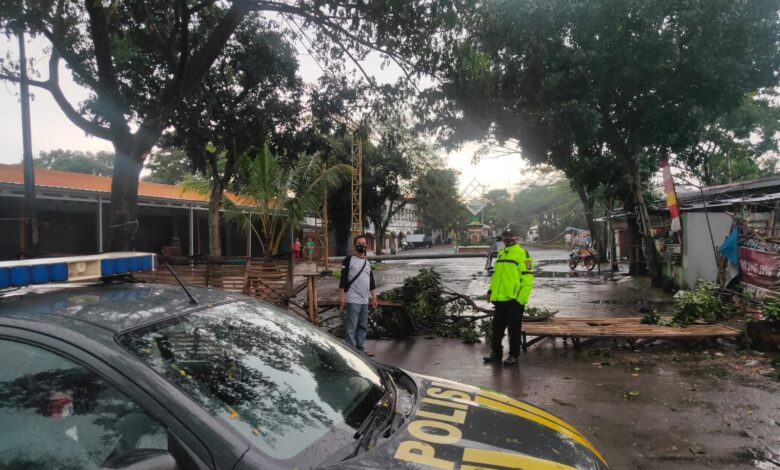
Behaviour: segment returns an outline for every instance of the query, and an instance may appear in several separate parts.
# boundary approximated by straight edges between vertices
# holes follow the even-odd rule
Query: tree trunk
[[[133,251],[136,244],[135,237],[139,228],[137,217],[138,190],[139,178],[143,163],[142,155],[133,155],[124,148],[114,143],[115,154],[113,175],[111,186],[110,208],[109,245],[112,251]]]
[[[614,212],[614,204],[612,200],[608,201],[605,201],[605,205],[608,207],[609,215],[607,218],[606,226],[607,234],[606,242],[609,248],[610,254],[611,270],[615,272],[619,271],[619,266],[617,258],[616,239],[612,216]]]
[[[630,170],[631,178],[631,187],[636,203],[636,210],[638,222],[642,222],[640,226],[641,230],[640,233],[648,266],[649,273],[651,277],[651,285],[659,288],[662,284],[662,275],[661,268],[653,237],[652,229],[650,225],[650,219],[643,193],[638,161],[633,157],[626,157],[626,163]]]
[[[209,247],[209,255],[213,257],[222,257],[221,246],[220,219],[220,210],[222,195],[223,192],[220,183],[215,183],[210,194],[209,200],[208,213]]]
[[[385,231],[383,230],[378,230],[376,236],[377,234],[376,239],[375,254],[377,255],[381,255],[383,254],[383,250],[385,235]]]
[[[583,205],[584,213],[587,227],[591,234],[591,238],[595,240],[597,236],[597,233],[593,215],[594,201],[590,198],[585,190],[577,185],[576,190],[578,194]]]

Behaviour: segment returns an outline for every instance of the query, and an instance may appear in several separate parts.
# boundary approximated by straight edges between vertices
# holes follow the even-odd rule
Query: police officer
[[[492,339],[492,355],[483,358],[486,363],[500,362],[502,358],[502,342],[504,334],[504,330],[508,329],[510,349],[504,365],[513,365],[517,363],[521,345],[521,334],[522,316],[530,295],[533,284],[533,260],[527,250],[518,244],[519,228],[511,223],[501,234],[505,248],[498,253],[493,274],[488,292],[488,300],[494,304]]]

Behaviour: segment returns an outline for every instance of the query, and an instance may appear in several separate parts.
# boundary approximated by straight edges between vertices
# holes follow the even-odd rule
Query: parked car
[[[0,295],[0,468],[256,469],[309,468],[327,466],[344,469],[489,467],[607,469],[607,464],[595,448],[576,429],[555,416],[529,404],[492,391],[414,373],[369,360],[330,335],[291,314],[245,296],[213,289],[150,284],[103,279],[80,284],[19,285],[36,277],[12,271],[24,265],[0,263],[0,280],[8,273],[8,287]],[[57,279],[71,280],[72,273],[93,268],[52,260],[49,266],[59,266]],[[125,274],[128,270],[117,262],[104,270]]]
[[[422,247],[431,248],[433,245],[433,241],[431,237],[427,235],[423,234],[408,234],[405,238],[406,243],[407,243],[412,247]]]

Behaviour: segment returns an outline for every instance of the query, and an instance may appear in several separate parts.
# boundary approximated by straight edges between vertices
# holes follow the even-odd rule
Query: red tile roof
[[[57,170],[35,168],[35,175],[36,187],[68,189],[108,194],[111,192],[111,177],[98,176]],[[208,203],[208,197],[191,191],[183,191],[178,186],[140,181],[138,191],[139,198],[146,197],[191,202]],[[0,164],[0,183],[7,183],[24,185],[23,166],[19,165]],[[237,195],[231,193],[225,193],[234,203],[238,201]]]

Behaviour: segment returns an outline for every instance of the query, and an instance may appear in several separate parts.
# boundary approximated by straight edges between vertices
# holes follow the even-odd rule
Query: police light
[[[20,287],[38,284],[87,281],[139,272],[148,272],[155,271],[158,267],[157,255],[153,253],[133,252],[116,252],[97,255],[76,256],[55,258],[46,258],[16,261],[6,261],[0,262],[0,289],[11,287]]]

